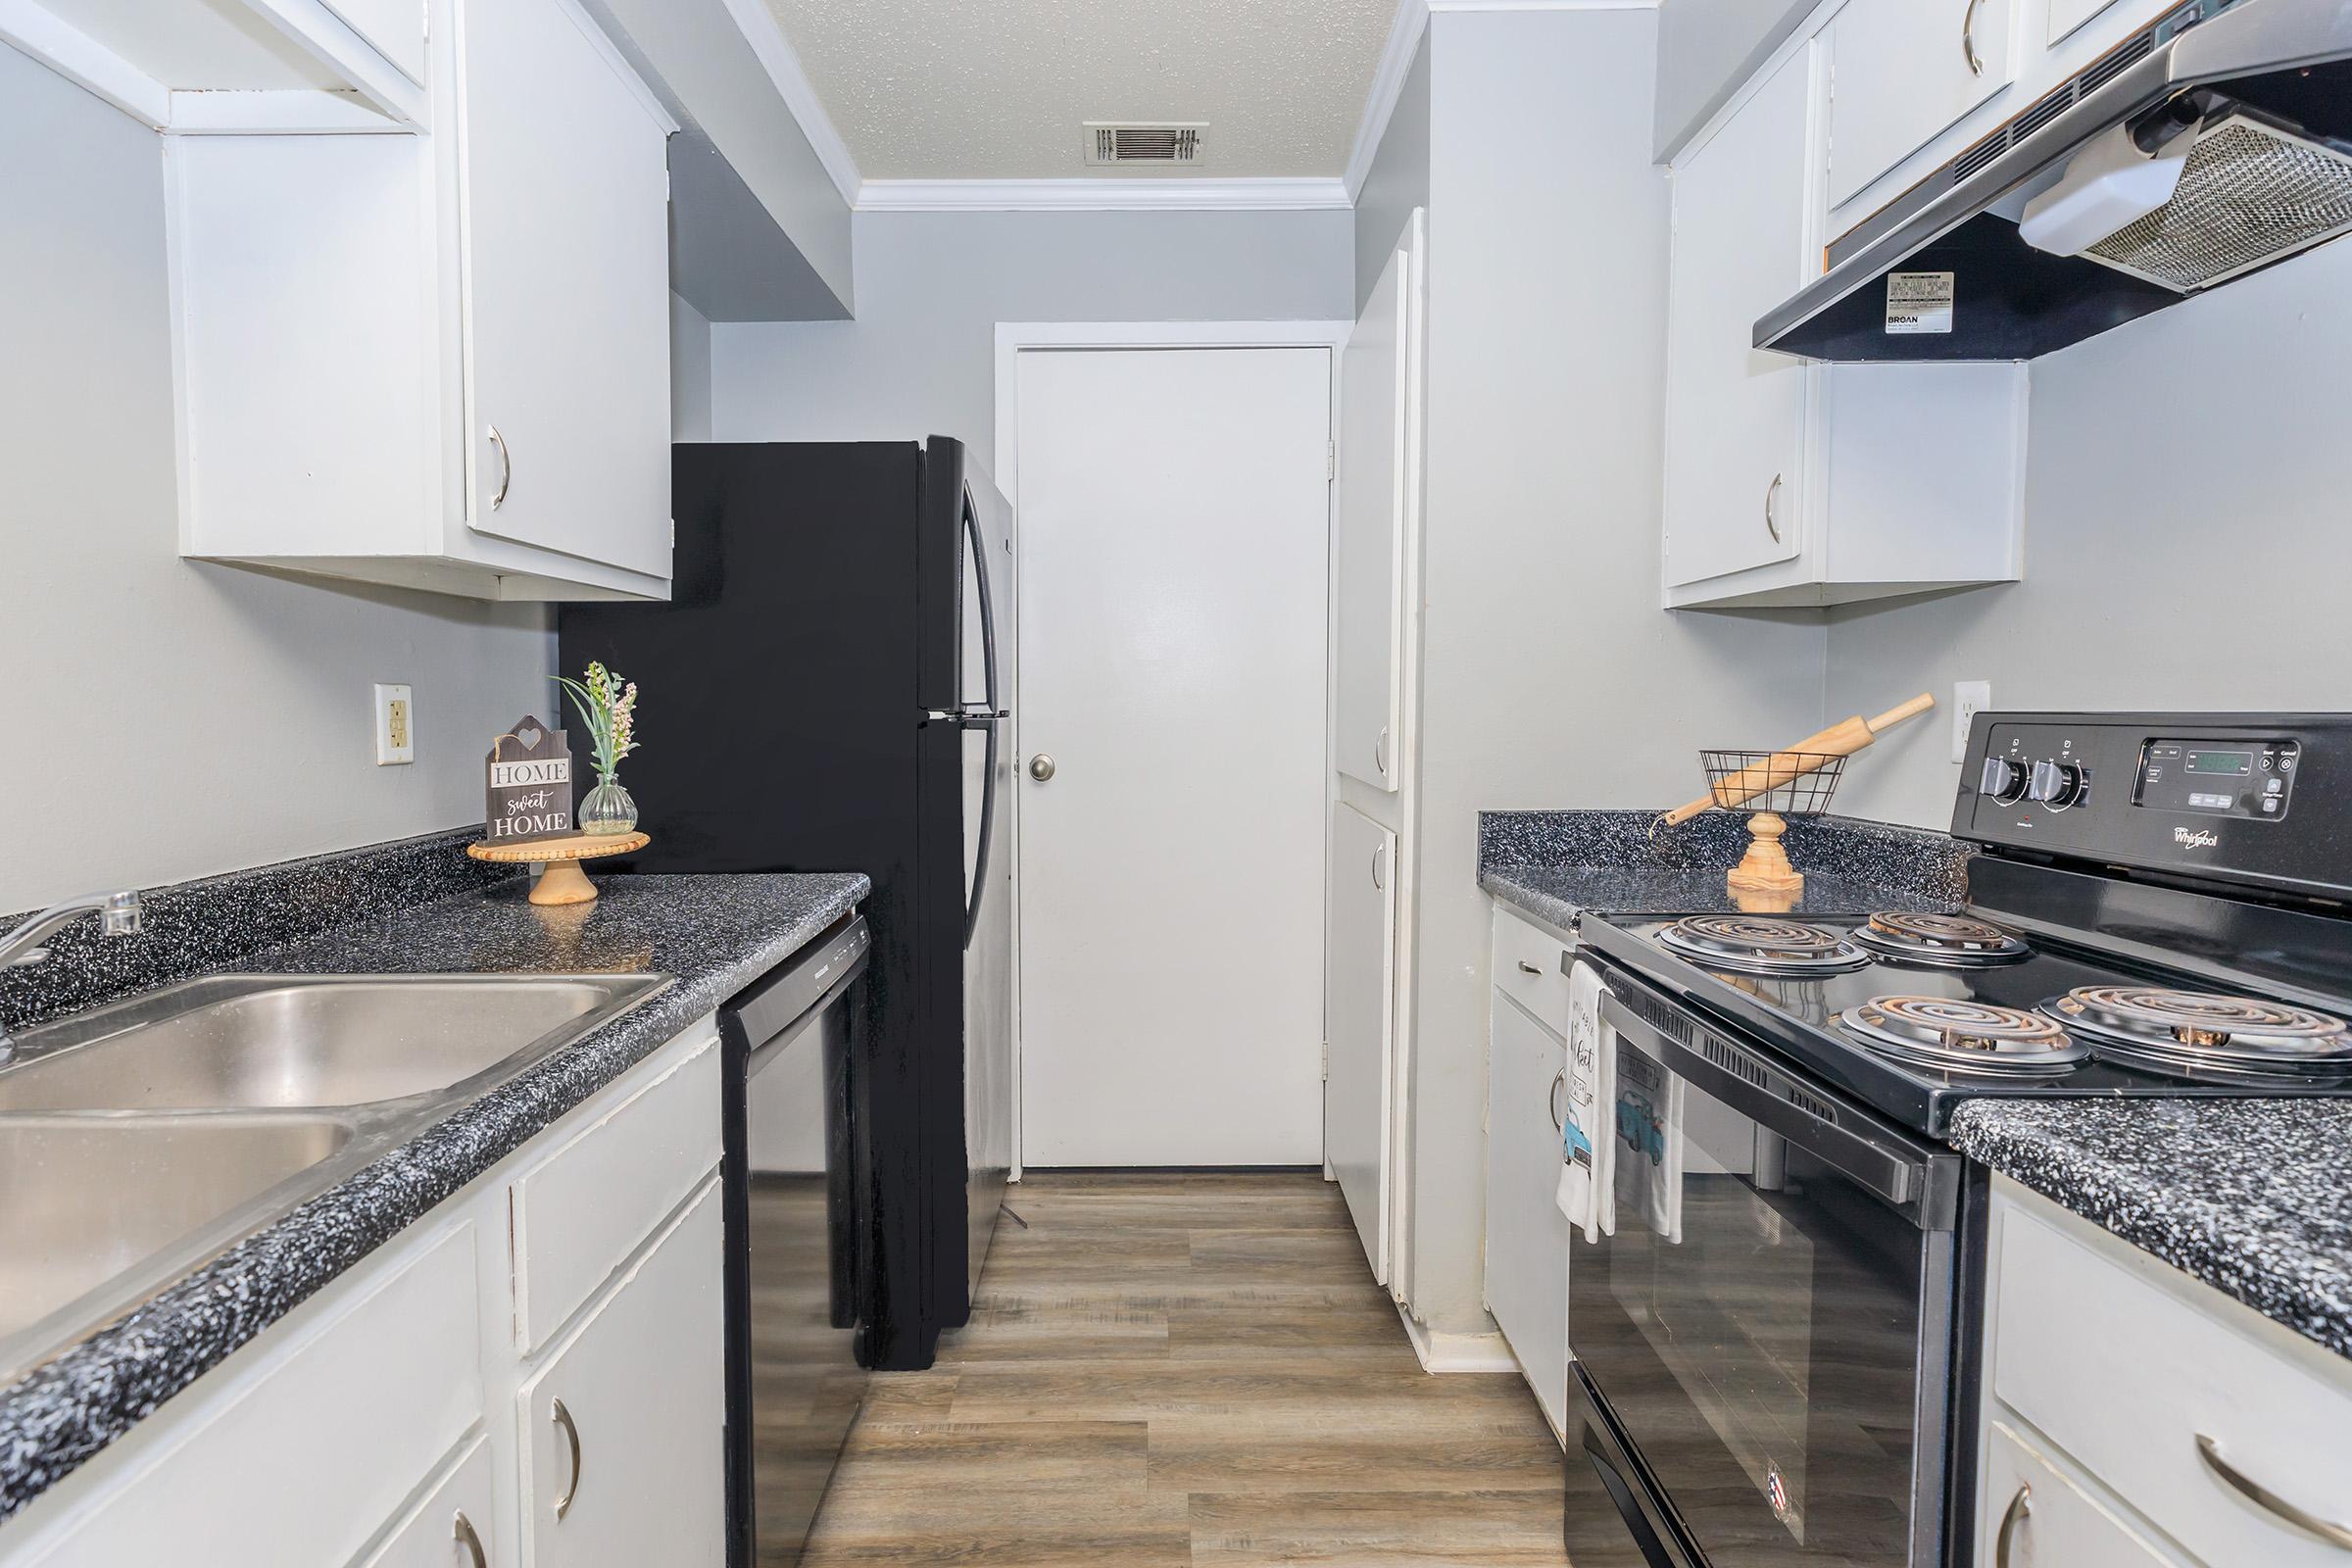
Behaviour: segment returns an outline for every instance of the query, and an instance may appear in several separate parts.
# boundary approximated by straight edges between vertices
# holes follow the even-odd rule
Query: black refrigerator
[[[597,659],[642,687],[642,748],[625,768],[651,845],[627,863],[647,873],[859,870],[874,883],[865,913],[874,939],[858,1132],[870,1156],[868,1328],[859,1354],[868,1366],[907,1370],[931,1365],[939,1332],[966,1321],[1012,1158],[1010,795],[1017,602],[1012,511],[960,441],[936,436],[920,443],[680,444],[673,449],[673,598],[668,604],[566,604],[559,613],[562,669],[572,676]]]

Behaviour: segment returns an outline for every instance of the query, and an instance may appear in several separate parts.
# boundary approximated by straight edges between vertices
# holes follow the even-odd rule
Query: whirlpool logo
[[[2193,830],[2183,827],[2176,827],[2173,831],[2173,838],[2176,844],[2181,847],[2193,849],[2207,849],[2217,847],[2220,841],[2218,834],[2211,830]]]

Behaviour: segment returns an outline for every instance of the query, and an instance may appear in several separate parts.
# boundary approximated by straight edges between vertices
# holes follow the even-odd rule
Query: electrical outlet
[[[1953,689],[1951,753],[1953,763],[1965,763],[1973,720],[1978,711],[1991,708],[1991,684],[1984,680],[1956,682]]]
[[[376,683],[373,688],[374,711],[375,759],[377,765],[407,764],[415,761],[414,710],[411,689],[407,684]]]

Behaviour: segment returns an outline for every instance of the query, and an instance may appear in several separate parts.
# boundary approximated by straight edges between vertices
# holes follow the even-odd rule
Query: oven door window
[[[1818,1156],[1681,1076],[1625,1036],[1616,1037],[1614,1231],[1595,1246],[1575,1245],[1571,1264],[1571,1351],[1607,1402],[1695,1544],[1717,1565],[1887,1565],[1907,1562],[1911,1548],[1923,1286],[1932,1251],[1927,1233]]]

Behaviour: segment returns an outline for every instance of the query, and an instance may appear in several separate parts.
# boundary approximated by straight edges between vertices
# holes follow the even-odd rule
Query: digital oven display
[[[2245,777],[2252,772],[2254,760],[2251,752],[2189,749],[2185,754],[2184,770],[2192,774]]]

